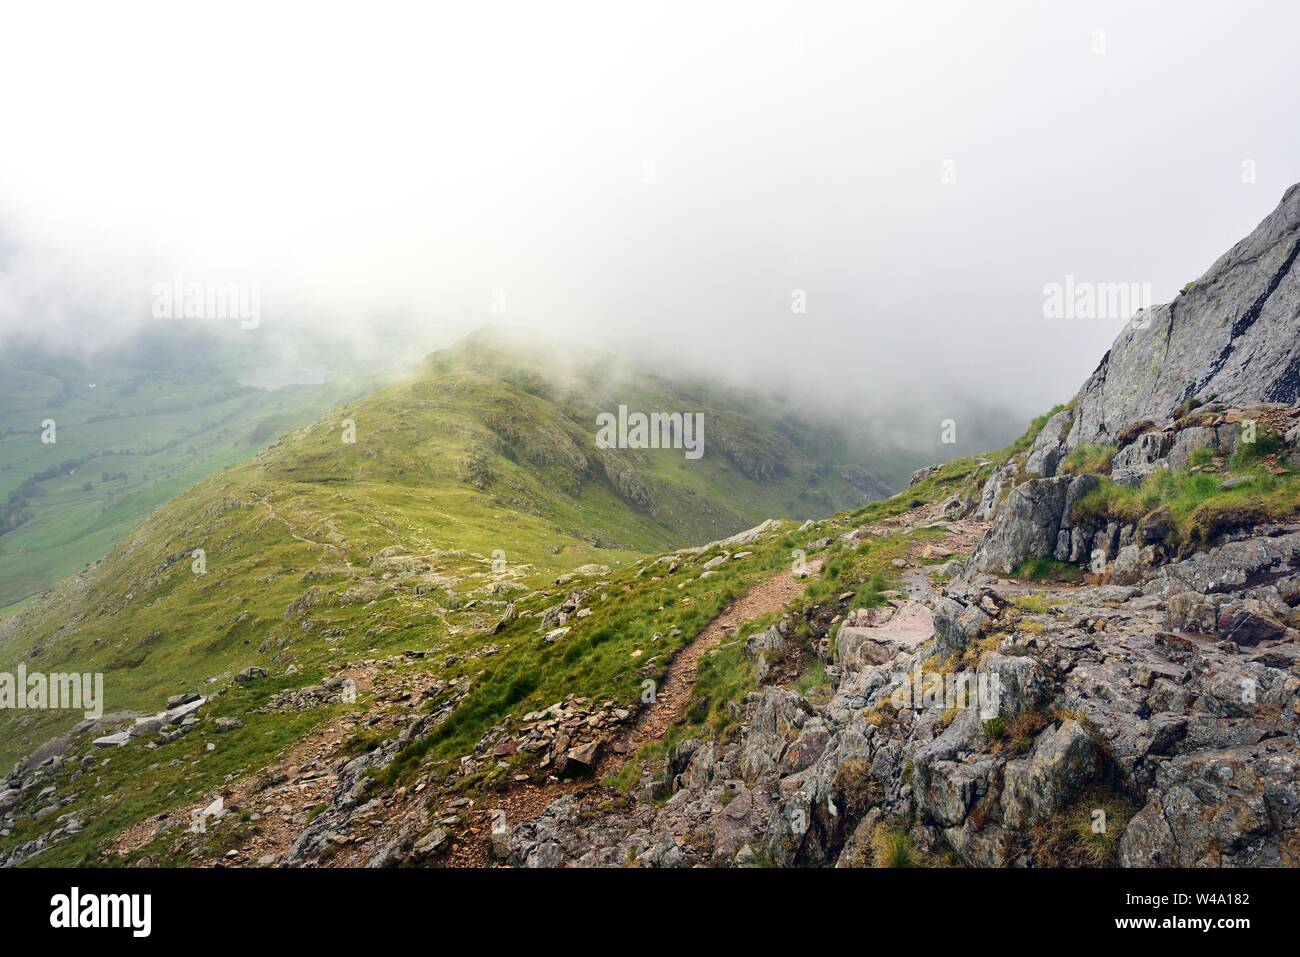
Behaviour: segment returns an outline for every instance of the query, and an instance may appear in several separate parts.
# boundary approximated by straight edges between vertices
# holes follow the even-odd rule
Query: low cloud
[[[971,435],[999,434],[1073,393],[1123,325],[1123,317],[1045,316],[1044,288],[1056,282],[1143,283],[1163,302],[1257,223],[1300,174],[1289,65],[1300,9],[1184,3],[1177,18],[1125,4],[977,6],[958,4],[730,4],[612,9],[604,4],[432,12],[414,7],[367,19],[321,10],[306,22],[286,12],[236,4],[201,20],[162,4],[123,11],[87,4],[70,33],[66,11],[35,6],[13,14],[0,46],[0,339],[91,355],[150,328],[152,289],[160,282],[256,283],[260,297],[259,341],[277,355],[315,337],[337,349],[415,358],[493,321],[578,340],[644,361],[786,396],[792,405],[850,412],[896,440],[932,446],[946,418]],[[1207,128],[1214,136],[1189,149],[1188,130]]]

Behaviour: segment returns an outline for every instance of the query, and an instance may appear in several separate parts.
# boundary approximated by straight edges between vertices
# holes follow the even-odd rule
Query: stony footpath
[[[1201,540],[1178,534],[1173,513],[1156,505],[1139,521],[1080,519],[1076,505],[1105,482],[1132,487],[1159,473],[1200,475],[1226,493],[1300,466],[1300,407],[1273,402],[1232,406],[1212,399],[1186,401],[1162,415],[1120,429],[1099,473],[1073,471],[1077,412],[1068,408],[1048,421],[1030,447],[993,470],[978,495],[961,495],[840,536],[846,544],[942,528],[944,537],[912,560],[973,552],[968,560],[902,572],[906,590],[881,608],[811,608],[806,623],[825,662],[829,691],[803,694],[758,663],[763,685],[743,702],[744,719],[735,733],[680,741],[660,774],[648,772],[629,795],[566,795],[510,830],[508,860],[518,866],[851,866],[886,863],[971,866],[1294,866],[1300,862],[1300,630],[1300,524],[1295,501],[1216,508]],[[1036,583],[1006,577],[1028,560],[1054,559],[1076,583]],[[747,643],[747,653],[768,654],[793,638],[797,622],[785,621]],[[1232,469],[1243,443],[1261,434],[1269,438],[1246,472]]]
[[[422,783],[365,801],[358,800],[368,786],[358,770],[388,760],[387,754],[350,761],[343,769],[332,807],[293,846],[283,860],[290,865],[325,863],[336,866],[481,866],[505,861],[509,852],[505,839],[512,822],[530,819],[563,795],[601,793],[600,779],[681,720],[690,699],[700,656],[735,634],[740,623],[783,608],[803,590],[804,575],[817,574],[821,561],[813,559],[800,577],[785,571],[757,584],[719,615],[675,655],[653,701],[634,710],[572,696],[543,710],[524,714],[516,727],[497,727],[462,761],[462,769],[471,774],[481,762],[501,760],[523,753],[536,760],[517,775],[506,790],[477,798],[453,796]],[[563,626],[560,616],[580,612],[584,594],[576,591],[541,618],[540,630]],[[766,524],[749,533],[749,541],[770,529]],[[375,820],[374,829],[364,828],[368,814]],[[746,538],[738,535],[730,544],[745,544]]]
[[[509,832],[509,861],[520,866],[870,865],[902,844],[913,863],[1001,866],[1106,865],[1148,866],[1293,865],[1300,861],[1300,755],[1297,751],[1297,632],[1287,625],[1300,594],[1300,526],[1278,526],[1174,564],[1134,585],[1032,586],[996,580],[958,583],[920,604],[899,596],[888,610],[852,611],[835,625],[841,640],[827,671],[834,693],[816,701],[778,683],[750,694],[739,733],[725,740],[684,740],[670,755],[662,778],[645,780],[631,795],[567,795]],[[964,709],[917,694],[900,708],[898,691],[918,676],[966,674],[975,687],[997,687],[992,699]],[[930,635],[917,644],[922,608],[930,614]],[[1216,616],[1186,596],[1193,593],[1228,613]],[[1238,612],[1243,604],[1262,619],[1242,627]],[[907,518],[915,526],[934,519],[923,510]]]

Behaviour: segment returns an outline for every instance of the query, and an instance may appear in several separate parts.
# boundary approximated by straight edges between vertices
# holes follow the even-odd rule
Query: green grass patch
[[[853,606],[857,608],[868,608],[884,606],[888,600],[882,593],[892,588],[894,583],[889,580],[882,571],[875,571],[859,586],[854,595]]]
[[[815,690],[823,687],[826,683],[826,662],[818,658],[806,667],[794,684],[794,689],[797,693],[806,697]]]
[[[102,851],[101,844],[107,838],[158,813],[208,800],[231,775],[241,775],[266,767],[278,755],[339,711],[338,706],[325,706],[289,714],[258,714],[246,709],[255,699],[250,691],[247,701],[220,701],[198,727],[177,741],[149,751],[141,738],[120,749],[95,752],[97,757],[108,762],[72,781],[63,792],[75,795],[74,801],[59,813],[77,816],[85,825],[81,832],[29,860],[28,866],[54,867],[115,866],[125,862]],[[234,732],[213,734],[210,719],[220,714],[239,714],[246,723]],[[19,821],[14,835],[5,841],[21,842],[44,828],[43,822]],[[207,743],[216,744],[215,750],[207,751]]]
[[[1039,556],[1022,561],[1011,573],[1010,578],[1025,581],[1067,583],[1077,583],[1083,580],[1082,570],[1077,566],[1044,556]]]
[[[1059,470],[1061,474],[1081,475],[1086,474],[1109,474],[1112,461],[1117,451],[1114,446],[1108,445],[1085,444],[1073,449],[1061,464]]]
[[[1300,477],[1291,469],[1277,476],[1256,464],[1253,469],[1235,468],[1236,472],[1250,476],[1252,481],[1227,489],[1221,488],[1225,476],[1187,470],[1178,472],[1157,471],[1138,486],[1118,485],[1106,479],[1073,505],[1070,518],[1073,524],[1099,527],[1110,521],[1139,525],[1143,519],[1158,509],[1166,511],[1174,528],[1166,542],[1180,552],[1211,545],[1224,533],[1246,525],[1291,519],[1300,511]]]

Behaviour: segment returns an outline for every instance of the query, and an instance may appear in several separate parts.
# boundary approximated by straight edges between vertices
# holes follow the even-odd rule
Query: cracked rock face
[[[1258,401],[1294,403],[1300,390],[1300,231],[1300,187],[1289,188],[1280,205],[1247,237],[1239,242],[1173,302],[1149,310],[1144,321],[1127,325],[1075,400],[1073,423],[1066,442],[1068,449],[1091,443],[1112,444],[1124,426],[1142,420],[1167,421],[1178,404],[1190,396],[1210,396],[1237,405]]]
[[[1090,475],[1031,479],[1014,488],[997,513],[994,525],[973,554],[967,566],[968,571],[1008,574],[1020,563],[1035,556],[1051,555],[1057,552],[1061,528],[1068,527],[1070,509],[1076,501],[1097,485],[1097,477]],[[1086,548],[1080,541],[1079,550]]]
[[[1121,841],[1121,863],[1125,866],[1221,867],[1226,866],[1293,866],[1300,857],[1300,758],[1293,740],[1266,741],[1176,757],[1160,768],[1151,801],[1132,819]]]

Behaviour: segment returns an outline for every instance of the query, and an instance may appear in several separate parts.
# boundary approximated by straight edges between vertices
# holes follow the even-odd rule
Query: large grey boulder
[[[1097,476],[1087,475],[1074,477],[1066,475],[1027,481],[1013,489],[997,513],[992,527],[978,546],[967,566],[968,571],[1009,575],[1015,567],[1028,558],[1053,555],[1057,551],[1058,534],[1069,518],[1069,510],[1073,503],[1097,486]]]
[[[982,697],[986,689],[992,700],[986,701],[981,697],[980,706],[981,719],[996,716],[1007,718],[1042,707],[1049,698],[1052,688],[1051,680],[1036,660],[1026,656],[1004,655],[996,652],[984,655],[978,666],[979,684]]]
[[[916,749],[912,755],[914,770],[912,785],[917,809],[921,819],[945,828],[956,827],[962,823],[971,807],[989,791],[996,763],[990,759],[974,763],[962,759],[983,744],[984,737],[978,711],[970,709],[961,712],[949,726],[933,740]]]
[[[961,653],[990,627],[992,620],[978,605],[964,605],[951,597],[940,597],[935,603],[933,612],[935,653],[944,658]]]
[[[793,692],[777,688],[766,688],[750,695],[747,701],[749,708],[749,725],[740,756],[739,768],[741,776],[746,782],[752,782],[760,776],[776,767],[789,743],[798,737],[799,732],[813,712],[807,701]]]
[[[1218,603],[1214,597],[1200,594],[1196,592],[1180,592],[1169,597],[1166,602],[1167,624],[1170,629],[1176,632],[1190,631],[1205,634],[1214,634],[1218,628]]]
[[[1073,420],[1073,411],[1066,408],[1052,416],[1041,429],[1032,446],[1026,461],[1025,470],[1030,474],[1045,477],[1054,476],[1065,453],[1064,438]]]
[[[1112,460],[1112,480],[1120,484],[1136,485],[1159,468],[1166,467],[1165,458],[1169,453],[1171,439],[1169,433],[1158,431],[1143,433],[1134,441],[1119,451]]]
[[[1280,577],[1286,570],[1300,565],[1300,531],[1276,536],[1260,536],[1229,543],[1198,553],[1183,561],[1163,566],[1158,569],[1153,580],[1144,587],[1145,593],[1165,597],[1188,591],[1209,594],[1227,592],[1246,587],[1249,582],[1271,575]]]
[[[1008,762],[1004,770],[1002,805],[1005,824],[1016,828],[1042,823],[1074,797],[1093,779],[1100,769],[1095,745],[1081,725],[1076,720],[1066,720],[1057,727],[1044,732],[1037,740],[1029,757]]]
[[[1272,616],[1270,607],[1259,601],[1248,599],[1226,603],[1220,610],[1217,624],[1221,637],[1241,645],[1254,645],[1260,642],[1281,638],[1287,633],[1287,627]]]
[[[982,488],[980,498],[974,513],[975,520],[988,521],[994,516],[1003,497],[1004,490],[1009,489],[1014,481],[1017,467],[1016,461],[1013,457],[995,471],[986,481]]]
[[[908,483],[909,487],[915,485],[938,472],[942,467],[942,463],[938,463],[920,468],[912,472]]]
[[[1088,443],[1112,444],[1127,424],[1145,419],[1164,423],[1188,396],[1211,396],[1235,406],[1255,401],[1294,402],[1300,389],[1300,270],[1295,267],[1300,251],[1300,184],[1288,189],[1279,206],[1249,235],[1214,263],[1207,272],[1172,302],[1147,311],[1144,322],[1127,325],[1075,399],[1073,424],[1066,444],[1069,449]]]

